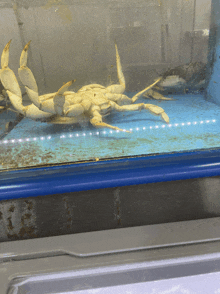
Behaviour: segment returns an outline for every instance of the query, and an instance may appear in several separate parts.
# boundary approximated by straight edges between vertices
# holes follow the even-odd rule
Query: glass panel
[[[0,1],[0,16],[1,32],[0,51],[2,55],[1,64],[0,131],[0,170],[74,162],[81,162],[144,155],[185,151],[220,147],[218,117],[220,113],[219,102],[213,91],[218,84],[214,77],[213,62],[216,51],[216,22],[212,16],[212,6],[217,1],[205,0],[150,0],[146,1],[98,0],[20,0],[14,1]]]

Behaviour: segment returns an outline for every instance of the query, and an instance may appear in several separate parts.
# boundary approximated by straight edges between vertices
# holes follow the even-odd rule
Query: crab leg
[[[11,39],[6,45],[4,49],[3,50],[1,57],[1,69],[0,74],[2,83],[4,88],[5,88],[11,102],[15,109],[20,113],[24,115],[24,107],[22,104],[22,96],[18,82],[14,73],[8,66],[9,60],[9,49],[11,41]]]
[[[102,116],[99,111],[100,111],[99,107],[97,106],[93,106],[91,109],[91,113],[93,117],[90,120],[90,122],[94,127],[99,128],[107,128],[115,130],[122,131],[130,133],[130,131],[127,131],[114,126],[108,124],[103,122],[102,120]]]
[[[116,102],[119,105],[125,105],[132,104],[132,99],[123,94],[117,94],[109,93],[105,93],[105,97],[109,100]]]
[[[70,107],[68,101],[66,101],[65,96],[66,95],[75,95],[76,93],[69,91],[68,90],[68,89],[72,84],[76,80],[71,80],[63,85],[55,94],[54,92],[50,98],[49,96],[49,99],[48,101],[45,97],[50,94],[39,96],[43,98],[41,98],[41,107],[45,108],[45,107],[49,106],[56,113],[60,115],[66,115],[69,109],[69,116],[75,116],[75,111],[76,113],[79,109],[79,106],[77,111],[75,107],[73,110],[71,115]],[[83,113],[82,112],[81,110],[79,114]],[[52,96],[52,99],[50,99],[51,98]]]
[[[159,82],[162,78],[158,78],[154,83],[147,87],[143,90],[139,92],[134,96],[131,98],[130,98],[123,94],[118,94],[108,93],[108,92],[105,94],[108,100],[114,101],[118,103],[116,104],[122,105],[131,104],[137,101],[141,95],[142,95],[146,92],[147,92],[145,97],[149,97],[147,96],[148,92],[146,91],[153,91],[150,89]],[[164,96],[164,100],[170,100],[170,98],[165,98]],[[105,88],[108,89],[109,87]]]
[[[175,99],[165,97],[161,94],[158,92],[154,90],[151,89],[143,95],[144,97],[148,98],[152,98],[158,100],[173,100]]]
[[[115,42],[116,56],[117,74],[118,75],[119,83],[121,85],[115,84],[110,86],[106,88],[108,92],[116,94],[122,94],[125,90],[125,80],[124,75],[122,71],[122,68],[119,54],[117,46],[117,45]]]
[[[111,101],[110,103],[113,109],[114,109],[118,111],[136,111],[144,109],[149,110],[152,114],[159,115],[160,115],[163,120],[167,123],[169,123],[169,118],[167,114],[165,113],[164,109],[158,106],[151,104],[147,104],[141,103],[137,104],[127,105],[120,106],[115,103],[116,102]]]
[[[120,85],[121,85],[122,88],[123,86],[123,91],[121,92],[124,92],[125,88],[125,80],[124,75],[122,71],[122,68],[119,54],[117,46],[117,45],[115,42],[116,56],[117,72],[118,77]]]
[[[24,47],[21,54],[20,59],[20,67],[18,70],[18,74],[23,85],[24,85],[28,95],[30,99],[34,104],[37,108],[42,109],[38,93],[38,87],[36,81],[32,72],[27,66],[28,49],[31,41],[29,41]]]
[[[90,84],[85,86],[84,86],[77,91],[79,92],[83,92],[91,90],[96,90],[105,89],[105,87],[101,85],[97,84]]]
[[[143,90],[139,92],[134,96],[133,95],[132,102],[132,103],[136,102],[139,97],[149,90],[159,82],[162,78],[161,76],[160,78],[159,78],[153,83],[149,86],[147,87]]]
[[[36,81],[32,72],[27,66],[28,49],[31,41],[29,41],[25,46],[21,54],[20,61],[20,68],[18,69],[18,73],[21,81],[25,88],[30,99],[37,108],[45,112],[62,115],[63,107],[64,102],[65,104],[65,98],[60,96],[64,95],[63,94],[74,81],[71,81],[62,86],[58,91],[58,92],[47,94],[39,96],[38,93],[38,87]]]
[[[51,114],[40,111],[36,106],[32,104],[25,107],[22,103],[22,96],[20,88],[16,77],[13,71],[8,67],[9,59],[9,49],[11,41],[11,39],[6,45],[2,53],[1,58],[1,67],[0,76],[2,84],[4,87],[14,108],[20,113],[23,115],[33,119],[38,119],[47,117],[51,116]]]
[[[72,84],[75,80],[70,81],[65,84],[55,93],[47,94],[39,96],[38,93],[38,88],[33,74],[31,70],[27,66],[27,54],[30,43],[30,40],[25,46],[21,54],[20,61],[19,76],[22,82],[25,87],[31,101],[41,110],[48,112],[52,114],[65,115],[69,117],[74,117],[82,114],[84,110],[83,106],[79,104],[73,105],[69,105],[65,98],[65,94],[72,95],[77,94],[73,92],[67,90]]]

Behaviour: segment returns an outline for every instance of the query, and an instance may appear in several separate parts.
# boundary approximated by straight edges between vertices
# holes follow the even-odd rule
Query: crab
[[[136,111],[144,109],[148,110],[152,113],[160,116],[167,123],[169,123],[169,117],[161,107],[154,105],[141,103],[137,104],[133,104],[139,97],[160,81],[158,80],[143,90],[137,93],[134,97],[130,98],[123,94],[125,90],[125,79],[123,74],[117,46],[115,43],[116,55],[117,73],[120,84],[114,84],[107,87],[97,84],[92,84],[84,86],[76,92],[69,91],[69,88],[75,80],[70,81],[63,85],[57,92],[46,94],[39,96],[38,91],[38,87],[32,72],[27,66],[28,49],[30,44],[30,40],[25,46],[21,54],[20,61],[20,67],[18,70],[18,74],[32,103],[25,107],[22,102],[22,94],[16,77],[13,71],[8,67],[9,59],[9,49],[11,41],[9,41],[2,52],[0,78],[3,85],[15,110],[26,117],[36,120],[44,121],[56,124],[76,124],[74,123],[84,124],[90,122],[95,128],[108,128],[121,131],[126,131],[114,126],[103,122],[103,117],[108,115],[112,110],[121,111]]]
[[[158,83],[153,86],[150,90],[143,95],[143,97],[156,99],[161,100],[173,100],[175,99],[169,98],[163,96],[169,94],[186,93],[188,92],[197,93],[200,91],[204,91],[206,84],[206,78],[207,72],[206,65],[202,62],[192,62],[190,63],[181,65],[171,69],[165,71],[161,77],[161,79],[157,79]]]

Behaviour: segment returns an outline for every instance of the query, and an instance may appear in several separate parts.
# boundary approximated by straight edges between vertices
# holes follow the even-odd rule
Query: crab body
[[[178,66],[172,69],[167,70],[162,76],[160,81],[146,93],[143,96],[147,98],[159,99],[164,100],[174,100],[171,98],[164,97],[164,95],[175,94],[180,94],[189,92],[196,93],[204,90],[206,86],[207,81],[206,83],[207,68],[205,64],[201,62],[191,62],[191,63]]]
[[[0,78],[12,104],[17,111],[28,118],[45,121],[56,124],[73,124],[77,123],[82,124],[89,122],[95,127],[100,128],[108,128],[122,131],[122,129],[103,122],[103,117],[109,115],[111,111],[135,111],[145,109],[156,115],[160,115],[162,119],[168,123],[169,118],[162,108],[155,105],[142,103],[134,104],[135,101],[144,93],[153,87],[159,80],[155,81],[154,83],[135,95],[132,99],[123,94],[125,90],[125,79],[123,74],[119,55],[116,43],[115,45],[116,53],[117,75],[118,73],[119,84],[114,84],[107,87],[97,84],[92,84],[84,86],[76,92],[69,91],[69,88],[75,80],[70,81],[65,84],[56,92],[39,96],[38,91],[38,87],[33,74],[27,66],[27,58],[30,41],[26,44],[21,54],[20,61],[20,67],[18,73],[21,81],[24,86],[32,104],[24,106],[22,102],[22,96],[20,88],[15,75],[8,65],[9,61],[9,54],[10,40],[2,51]]]

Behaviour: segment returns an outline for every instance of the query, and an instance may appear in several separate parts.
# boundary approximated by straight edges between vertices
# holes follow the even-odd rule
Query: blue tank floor
[[[28,119],[23,119],[0,143],[1,148],[0,163],[0,169],[19,168],[52,164],[93,160],[160,153],[164,153],[186,151],[198,149],[215,148],[220,146],[220,135],[219,137],[220,123],[219,119],[220,113],[220,106],[205,100],[202,94],[187,94],[172,96],[176,101],[160,101],[145,99],[140,99],[139,102],[149,103],[161,106],[166,112],[170,118],[170,124],[168,125],[162,121],[160,117],[153,115],[146,111],[128,112],[121,113],[115,112],[105,118],[106,122],[115,126],[128,130],[132,129],[132,133],[119,132],[108,129],[96,129],[90,125],[85,128],[79,126],[55,125],[38,122]]]

